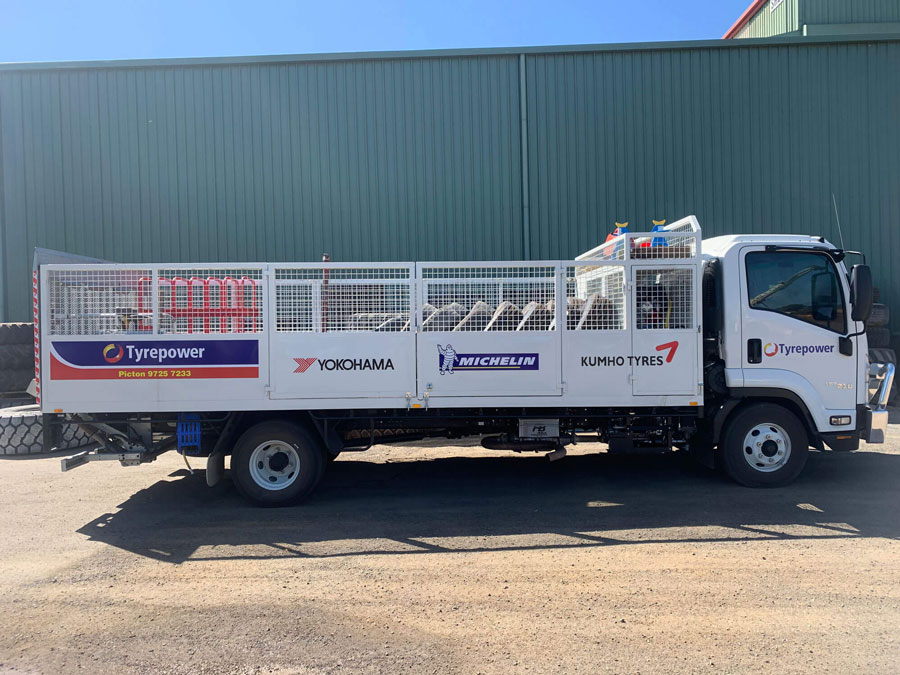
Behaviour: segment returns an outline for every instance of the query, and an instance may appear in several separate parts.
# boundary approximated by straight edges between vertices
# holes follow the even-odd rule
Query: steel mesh
[[[567,277],[567,329],[572,330],[624,330],[626,326],[625,270],[622,266],[594,266],[586,265],[569,267]]]
[[[697,237],[691,232],[685,234],[668,232],[659,232],[644,236],[632,238],[632,245],[630,249],[630,257],[635,260],[652,259],[690,259],[696,255]]]
[[[203,268],[185,267],[160,269],[158,273],[158,332],[164,334],[215,333],[251,333],[262,332],[264,323],[263,280],[262,268]]]
[[[661,329],[689,329],[694,327],[693,307],[694,303],[692,278],[693,270],[689,268],[636,268],[635,273],[635,325],[638,330]]]
[[[553,331],[553,306],[556,291],[555,268],[550,266],[458,267],[423,267],[424,298],[422,324],[422,331],[449,331],[464,332],[487,331]]]
[[[276,269],[276,332],[402,332],[410,330],[410,268],[334,268],[325,266],[321,268],[290,268]]]
[[[152,330],[152,314],[149,283],[143,285],[140,280],[152,278],[151,269],[139,269],[49,270],[47,279],[49,303],[47,332],[51,335],[97,335],[147,332]]]

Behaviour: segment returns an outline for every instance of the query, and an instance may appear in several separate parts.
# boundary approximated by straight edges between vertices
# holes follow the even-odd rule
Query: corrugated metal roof
[[[719,39],[706,40],[620,43],[455,49],[295,54],[176,58],[38,62],[0,62],[0,71],[15,71],[124,68],[191,67],[206,66],[282,64],[314,62],[446,58],[484,56],[511,56],[541,54],[555,54],[696,49],[728,49],[748,46]],[[837,36],[826,35],[813,37],[777,36],[756,39],[755,44],[820,44],[896,40],[896,34],[877,34]]]
[[[900,22],[900,0],[783,0],[775,7],[770,0],[754,0],[722,37],[723,39],[774,36],[801,29],[805,24],[850,24],[854,23],[869,24]],[[762,12],[768,6],[770,12]]]
[[[754,0],[748,7],[738,18],[723,36],[723,39],[728,39],[736,37],[741,31],[762,8],[767,4],[769,0]]]
[[[735,37],[742,39],[753,38],[765,38],[784,35],[799,35],[802,27],[799,17],[799,11],[802,0],[784,0],[776,5],[770,4],[756,13],[738,33]]]

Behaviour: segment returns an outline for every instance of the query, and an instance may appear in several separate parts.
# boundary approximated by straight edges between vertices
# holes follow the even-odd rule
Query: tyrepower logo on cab
[[[315,365],[318,365],[318,372],[347,371],[355,372],[362,371],[378,371],[395,370],[394,364],[390,358],[330,358],[308,357],[293,357],[295,364],[294,374],[301,374],[306,372]]]
[[[763,350],[764,355],[770,358],[778,356],[789,357],[801,357],[816,354],[829,354],[834,353],[835,345],[795,345],[780,343],[769,342],[764,345]]]
[[[674,341],[655,346],[655,352],[667,352],[663,355],[641,355],[633,354],[625,356],[621,355],[611,356],[581,356],[581,367],[622,367],[626,365],[631,366],[660,366],[672,362],[679,346],[679,341]]]

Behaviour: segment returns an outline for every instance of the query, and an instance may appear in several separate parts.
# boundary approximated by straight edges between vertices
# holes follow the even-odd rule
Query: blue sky
[[[381,0],[377,2],[358,0],[215,0],[0,0],[0,61],[80,60],[399,50],[705,39],[719,38],[749,4],[749,0],[494,0]]]

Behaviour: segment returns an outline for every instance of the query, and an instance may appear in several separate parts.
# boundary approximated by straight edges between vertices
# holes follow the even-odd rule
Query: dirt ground
[[[561,462],[461,447],[384,448],[340,457],[310,503],[292,509],[259,509],[242,502],[229,482],[208,490],[202,470],[189,476],[179,456],[169,453],[153,464],[135,468],[96,463],[62,475],[58,457],[0,460],[0,673],[331,673],[459,673],[868,672],[897,672],[900,661],[900,426],[893,426],[887,443],[856,454],[815,453],[797,484],[778,490],[746,490],[680,456],[615,457],[583,445]]]

